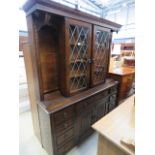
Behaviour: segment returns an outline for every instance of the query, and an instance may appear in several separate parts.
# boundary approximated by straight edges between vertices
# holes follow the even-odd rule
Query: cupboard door
[[[93,60],[91,72],[92,79],[91,84],[93,86],[104,82],[105,80],[108,69],[109,61],[110,50],[111,40],[111,33],[110,29],[105,28],[97,26],[94,26],[93,29],[93,45],[92,58]]]
[[[67,67],[68,69],[67,76],[68,82],[67,80],[68,87],[67,85],[69,95],[80,91],[88,88],[89,87],[90,69],[90,63],[91,37],[91,24],[87,24],[87,23],[69,19],[67,19],[66,22],[66,28],[67,26],[66,33],[66,45],[67,63]]]

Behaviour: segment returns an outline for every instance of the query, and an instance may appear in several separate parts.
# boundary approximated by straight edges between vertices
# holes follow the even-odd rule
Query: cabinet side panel
[[[33,126],[35,135],[37,136],[40,141],[41,141],[40,132],[39,122],[38,117],[38,113],[37,106],[36,97],[35,84],[34,73],[33,69],[31,53],[29,48],[29,44],[24,44],[23,49],[24,54],[24,58],[26,70],[27,81],[28,85],[29,97],[31,110],[32,118]]]
[[[62,20],[60,25],[59,28],[59,62],[60,66],[59,64],[60,78],[60,88],[61,92],[64,96],[68,96],[67,83],[67,71],[66,64],[68,63],[67,60],[68,62],[67,58],[67,54],[65,42],[66,38],[65,31],[66,31],[65,22],[66,21]]]
[[[42,108],[38,105],[39,116],[40,124],[41,135],[42,143],[43,148],[47,151],[48,155],[53,155],[53,151],[52,136],[51,129],[50,118],[48,114],[46,113],[45,112]]]
[[[40,100],[42,96],[40,91],[40,87],[39,78],[40,77],[39,72],[38,58],[37,49],[37,44],[35,28],[32,15],[28,15],[30,16],[27,16],[27,20],[28,34],[28,41],[30,50],[30,54],[32,66],[33,75],[34,85],[36,100]]]

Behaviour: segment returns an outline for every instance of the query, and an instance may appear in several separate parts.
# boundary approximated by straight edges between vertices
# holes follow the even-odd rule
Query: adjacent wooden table
[[[125,101],[116,108],[111,112],[109,114],[102,118],[98,121],[92,126],[94,130],[95,130],[99,133],[98,146],[98,150],[97,154],[100,155],[134,155],[134,146],[132,145],[127,145],[121,142],[121,139],[124,137],[129,138],[129,137],[134,140],[134,112],[134,95],[132,95]]]
[[[115,68],[111,67],[110,66],[109,71],[108,77],[116,80],[119,81],[120,85],[119,83],[118,97],[118,101],[120,101],[133,94],[134,94],[133,84],[135,77],[135,68],[133,67],[123,67]]]

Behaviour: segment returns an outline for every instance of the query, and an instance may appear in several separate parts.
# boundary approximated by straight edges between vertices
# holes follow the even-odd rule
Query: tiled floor
[[[20,113],[20,133],[20,146],[19,155],[48,155],[45,150],[41,147],[40,143],[36,137],[35,136],[33,132],[32,122],[31,117],[31,112],[29,111],[25,111],[27,112]],[[97,135],[95,132],[94,134],[87,138],[87,140],[83,142],[83,143],[78,146],[74,147],[72,150],[67,153],[67,155],[96,155],[97,149]]]

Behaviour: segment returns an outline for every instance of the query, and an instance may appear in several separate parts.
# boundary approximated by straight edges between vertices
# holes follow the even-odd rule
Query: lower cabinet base
[[[114,84],[109,86],[104,87],[106,88],[101,90],[103,91],[98,91],[96,94],[90,95],[87,93],[81,95],[83,95],[87,94],[88,96],[81,100],[77,99],[77,97],[74,98],[74,103],[71,104],[66,107],[63,107],[56,111],[48,112],[47,113],[47,109],[42,106],[38,104],[39,116],[40,123],[41,137],[41,141],[44,148],[48,153],[50,155],[63,155],[73,148],[76,145],[80,143],[93,133],[93,128],[92,130],[91,125],[95,123],[98,120],[109,112],[116,107],[117,103],[117,91],[118,83]],[[73,101],[73,96],[72,98],[68,101]]]

